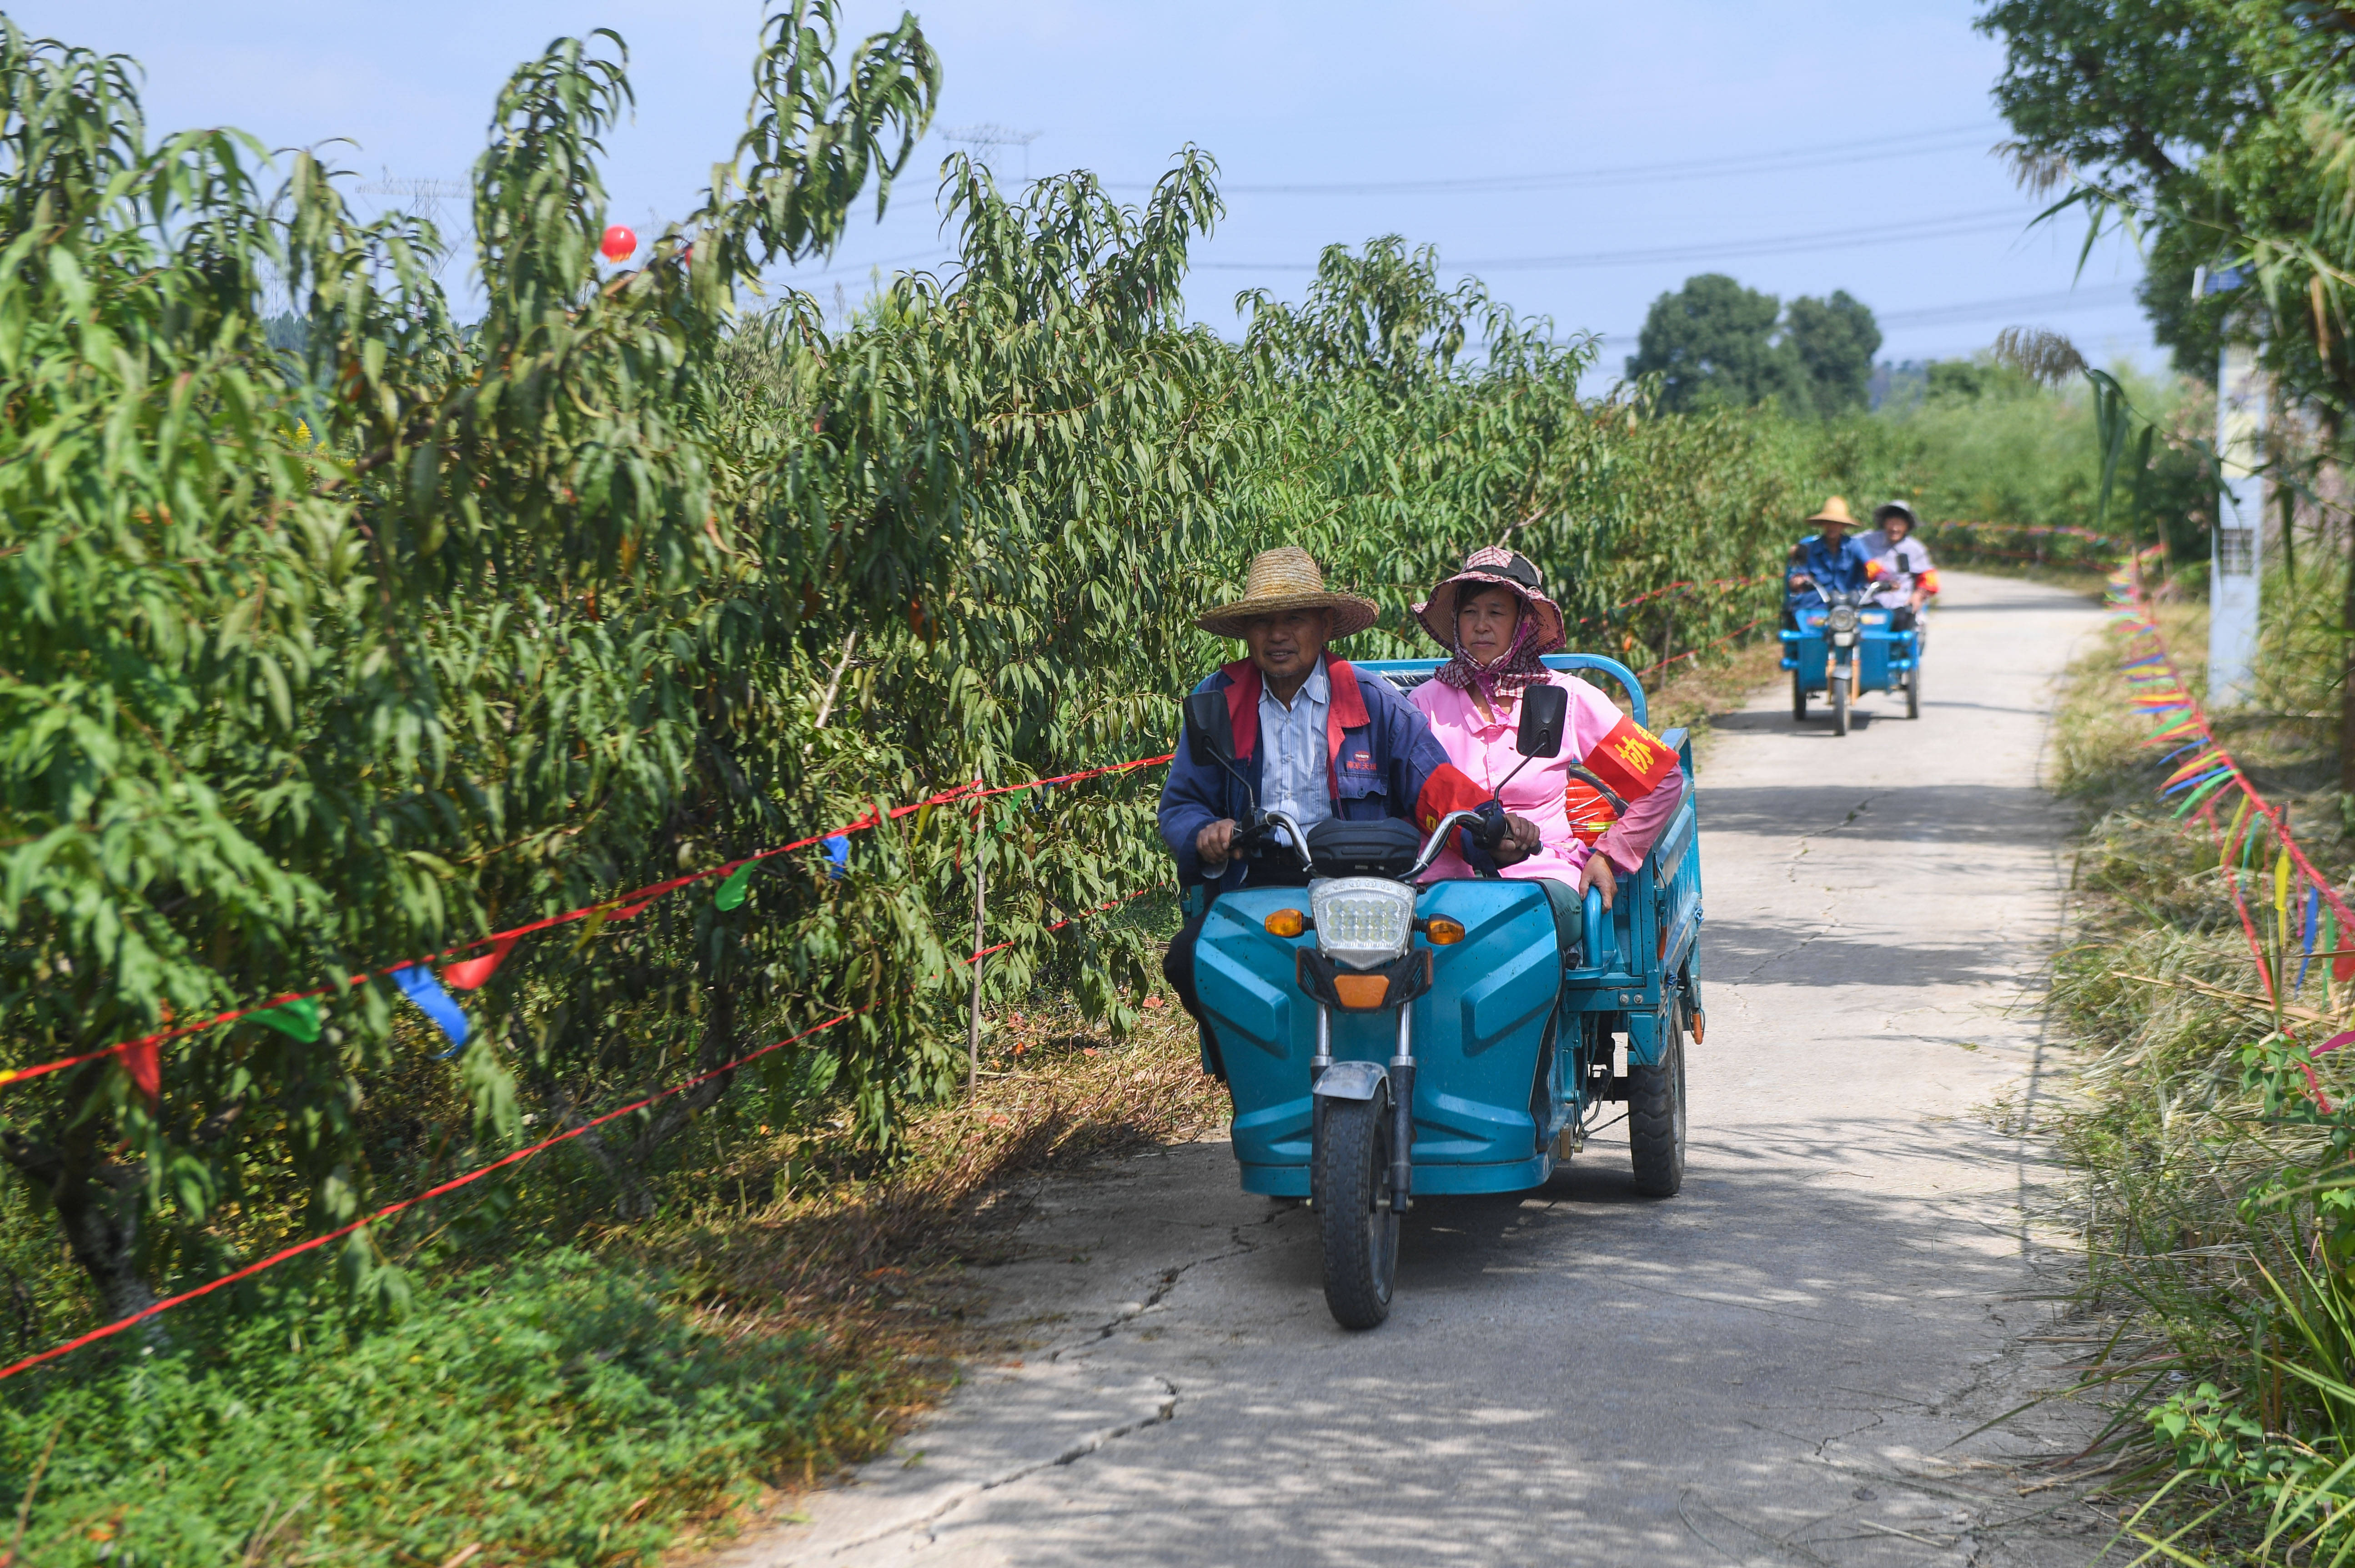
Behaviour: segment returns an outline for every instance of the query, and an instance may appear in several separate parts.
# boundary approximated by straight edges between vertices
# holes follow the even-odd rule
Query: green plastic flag
[[[322,1034],[321,1011],[315,998],[297,998],[275,1007],[249,1014],[250,1020],[265,1025],[304,1043],[315,1043]]]
[[[730,874],[723,881],[714,896],[715,907],[723,912],[734,910],[743,904],[749,895],[749,881],[756,867],[757,862],[747,862]]]

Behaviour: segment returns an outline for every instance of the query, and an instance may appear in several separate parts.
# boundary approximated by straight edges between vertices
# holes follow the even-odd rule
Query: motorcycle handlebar
[[[1419,877],[1437,858],[1446,846],[1451,833],[1459,826],[1468,824],[1480,830],[1482,842],[1489,848],[1500,841],[1505,823],[1500,810],[1491,820],[1480,811],[1456,810],[1444,816],[1428,839],[1407,876],[1410,880]]]
[[[1239,826],[1231,842],[1231,854],[1237,857],[1263,850],[1273,844],[1275,832],[1280,828],[1288,835],[1289,844],[1304,871],[1313,871],[1313,863],[1305,840],[1305,834],[1289,815],[1281,811],[1263,811],[1246,825]]]

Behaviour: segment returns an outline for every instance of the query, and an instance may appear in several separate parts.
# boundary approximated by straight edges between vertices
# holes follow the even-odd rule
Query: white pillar
[[[2211,556],[2208,699],[2211,707],[2227,707],[2250,700],[2257,647],[2266,487],[2259,474],[2268,400],[2254,343],[2227,342],[2220,364],[2216,443],[2222,468],[2220,503]]]

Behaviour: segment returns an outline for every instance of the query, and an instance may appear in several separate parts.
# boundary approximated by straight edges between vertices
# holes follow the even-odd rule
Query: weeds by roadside
[[[2341,1109],[2355,1093],[2355,1062],[2307,1054],[2355,1012],[2355,987],[2336,980],[2328,955],[2306,962],[2275,915],[2269,846],[2259,842],[2224,861],[2215,837],[2154,797],[2158,773],[2117,671],[2115,648],[2082,664],[2061,710],[2058,783],[2090,813],[2073,877],[2074,938],[2058,957],[2052,998],[2057,1019],[2083,1047],[2075,1095],[2058,1121],[2060,1149],[2082,1186],[2086,1307],[2111,1318],[2116,1332],[2085,1371],[2117,1404],[2113,1436],[2128,1456],[2111,1486],[2130,1500],[2132,1555],[2179,1562],[2329,1563],[2355,1548],[2355,1293],[2345,1170],[2355,1119]],[[2257,700],[2218,726],[2257,788],[2291,812],[2301,845],[2334,877],[2355,863],[2333,788],[2329,731],[2315,718],[2323,702],[2299,684],[2318,666],[2274,629]],[[2197,685],[2205,615],[2195,606],[2162,605],[2160,624],[2184,674]],[[2269,999],[2230,892],[2239,879],[2279,980],[2279,1002]]]

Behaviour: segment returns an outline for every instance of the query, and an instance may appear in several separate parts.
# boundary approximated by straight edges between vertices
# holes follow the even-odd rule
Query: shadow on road
[[[1548,1188],[1532,1194],[1422,1199],[1405,1223],[1394,1315],[1380,1330],[1351,1335],[1332,1324],[1322,1302],[1315,1214],[1295,1208],[1249,1227],[1258,1244],[1187,1275],[1155,1331],[1178,1399],[1173,1419],[1121,1440],[1125,1461],[1074,1477],[1054,1526],[1025,1540],[1025,1563],[1089,1565],[1122,1555],[1124,1520],[1155,1506],[1154,1562],[1330,1564],[1555,1561],[1675,1565],[1758,1560],[1855,1563],[1913,1563],[1955,1506],[1955,1477],[1923,1475],[1917,1442],[2007,1409],[1992,1390],[1981,1413],[1938,1370],[1985,1339],[1987,1301],[2019,1287],[2019,1255],[1998,1207],[1958,1194],[1899,1195],[1838,1182],[1893,1163],[1951,1157],[1962,1145],[2001,1165],[2014,1149],[1982,1128],[1870,1119],[1696,1147],[1685,1192],[1668,1201],[1636,1195],[1622,1141],[1597,1141]],[[1223,1143],[1187,1147],[1123,1202],[1265,1213],[1234,1190],[1231,1152]],[[1191,1382],[1195,1345],[1219,1345],[1224,1375]],[[932,1527],[954,1559],[960,1518]],[[1976,1447],[2023,1446],[1998,1430]],[[1761,1438],[1816,1434],[1797,1445]]]

